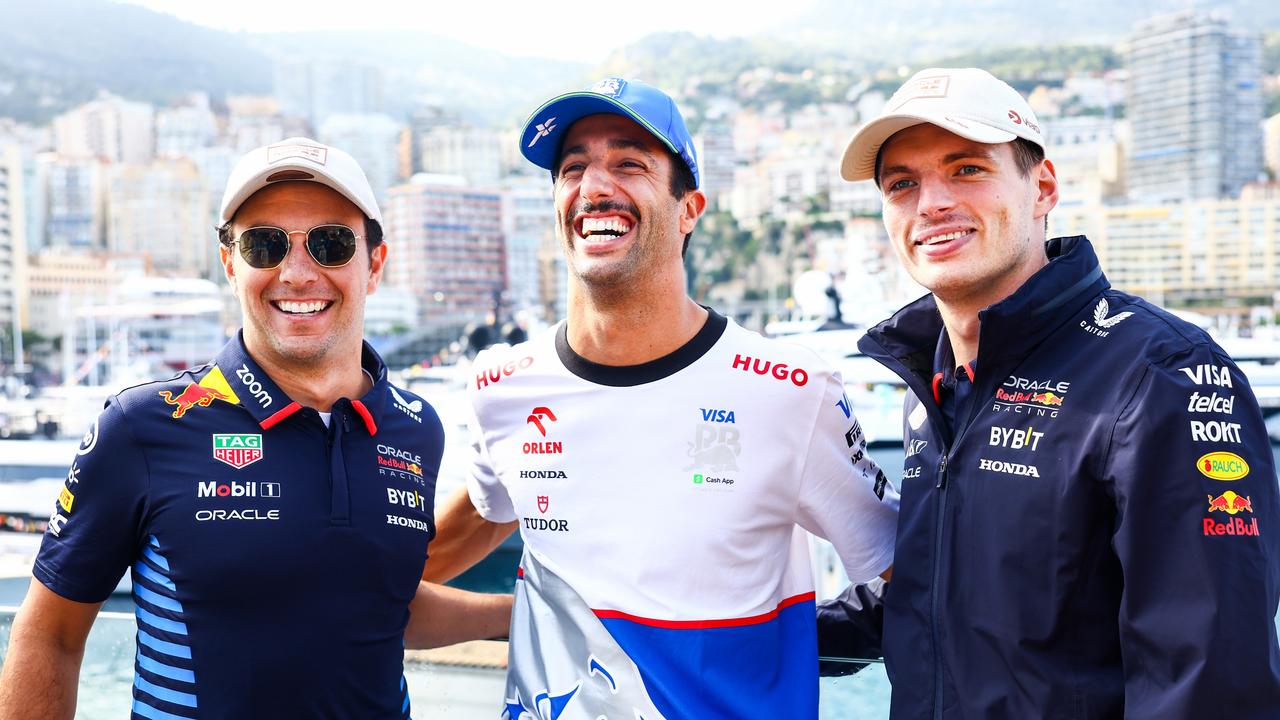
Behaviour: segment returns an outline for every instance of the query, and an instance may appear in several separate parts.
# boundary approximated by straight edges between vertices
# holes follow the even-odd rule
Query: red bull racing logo
[[[1209,506],[1209,512],[1221,511],[1233,516],[1241,512],[1253,512],[1250,496],[1240,496],[1233,491],[1228,490],[1215,498],[1211,495],[1207,495]]]
[[[186,412],[196,406],[207,407],[215,400],[231,401],[229,397],[218,390],[191,382],[182,392],[175,396],[169,391],[158,391],[165,403],[176,407],[171,416],[176,419],[182,418]]]

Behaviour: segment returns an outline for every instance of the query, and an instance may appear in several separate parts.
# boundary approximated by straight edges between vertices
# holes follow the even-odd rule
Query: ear
[[[234,254],[231,247],[219,242],[219,257],[224,270],[224,274],[234,293],[236,290],[236,279],[234,261]]]
[[[1038,194],[1035,204],[1034,219],[1044,218],[1057,204],[1059,197],[1059,189],[1056,174],[1056,170],[1050,160],[1044,158],[1036,171],[1036,179]]]
[[[686,194],[680,202],[682,204],[680,218],[680,233],[682,237],[693,231],[700,217],[705,210],[707,203],[706,195],[700,190],[696,189]]]
[[[368,281],[366,293],[373,294],[376,290],[380,282],[388,253],[387,243],[384,241],[374,248],[370,256],[370,273]]]

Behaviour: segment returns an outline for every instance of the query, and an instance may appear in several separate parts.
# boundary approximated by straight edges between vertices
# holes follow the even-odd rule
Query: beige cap
[[[242,203],[259,190],[272,183],[297,180],[317,182],[334,189],[352,202],[369,218],[382,223],[382,217],[369,181],[356,160],[348,153],[304,137],[292,137],[275,144],[254,149],[242,157],[231,172],[221,204],[220,215],[222,223],[229,222]]]
[[[993,144],[1009,142],[1021,137],[1045,148],[1043,132],[1026,100],[1013,88],[984,70],[975,68],[929,68],[917,73],[893,94],[881,115],[865,125],[854,135],[843,154],[840,176],[849,181],[874,179],[876,158],[883,143],[897,132],[919,124],[930,123],[972,141]]]

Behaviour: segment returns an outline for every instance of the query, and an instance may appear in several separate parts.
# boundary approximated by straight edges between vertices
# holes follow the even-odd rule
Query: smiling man
[[[884,223],[895,251],[911,276],[932,292],[868,332],[858,347],[899,374],[910,388],[905,409],[906,456],[894,575],[884,599],[884,648],[895,718],[1275,718],[1280,707],[1280,661],[1274,624],[1280,592],[1280,511],[1272,449],[1256,400],[1239,368],[1203,331],[1137,297],[1111,289],[1086,237],[1046,238],[1047,216],[1058,200],[1057,178],[1034,114],[1018,92],[981,69],[928,69],[911,78],[850,142],[841,165],[845,180],[874,180],[882,192]],[[821,609],[823,655],[841,655],[842,624],[854,624],[870,595],[855,592]]]
[[[762,339],[688,297],[682,256],[705,205],[691,139],[672,98],[644,83],[611,77],[590,89],[554,98],[532,114],[519,141],[526,158],[552,174],[558,235],[569,266],[568,318],[543,336],[477,358],[470,387],[475,419],[476,462],[468,487],[441,511],[440,534],[424,577],[441,580],[460,573],[519,525],[525,545],[513,612],[505,718],[816,718],[817,664],[810,565],[804,527],[833,541],[851,578],[871,579],[888,567],[897,498],[869,456],[837,375],[811,351]]]
[[[406,718],[410,696],[402,673],[404,646],[430,646],[504,634],[511,605],[510,597],[476,595],[419,582],[429,540],[434,533],[433,500],[443,441],[442,425],[429,405],[388,383],[386,366],[362,339],[365,297],[376,290],[387,257],[376,200],[362,170],[348,154],[303,137],[249,152],[233,170],[222,202],[221,257],[226,276],[242,308],[243,329],[210,364],[114,395],[81,444],[51,518],[26,600],[16,617],[0,683],[0,717],[72,718],[85,637],[103,601],[130,565],[138,627],[132,717],[156,720],[203,717]]]

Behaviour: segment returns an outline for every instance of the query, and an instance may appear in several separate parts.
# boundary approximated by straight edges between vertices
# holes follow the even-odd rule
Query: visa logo
[[[707,422],[722,423],[735,423],[734,410],[727,411],[719,409],[712,409],[700,408],[702,415],[703,421]]]
[[[1232,388],[1232,382],[1231,375],[1228,367],[1209,364],[1202,364],[1191,367],[1179,368],[1195,385],[1204,385],[1209,384],[1221,387]]]

